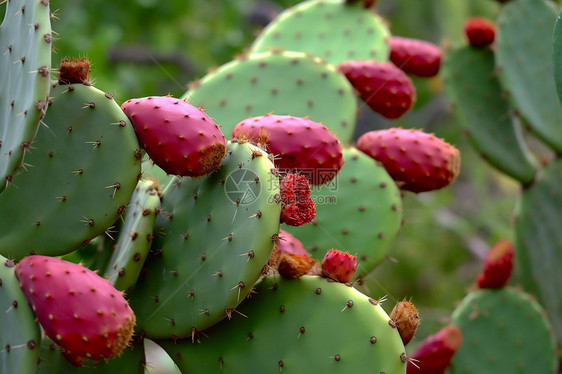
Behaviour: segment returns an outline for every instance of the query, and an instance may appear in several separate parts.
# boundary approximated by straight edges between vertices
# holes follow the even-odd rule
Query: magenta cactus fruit
[[[407,374],[444,374],[451,361],[452,357],[458,350],[463,343],[463,339],[461,331],[458,327],[450,325],[444,327],[436,333],[429,336],[421,342],[411,356],[407,366]]]
[[[194,106],[187,101],[167,96],[154,96],[125,101],[121,107],[132,123],[142,148],[146,150],[152,161],[167,173],[182,176],[198,177],[212,173],[218,169],[226,153],[226,140],[219,127],[203,110]]]
[[[318,185],[327,183],[333,179],[344,164],[342,144],[324,125],[306,118],[283,115],[268,115],[249,118],[240,122],[233,128],[232,137],[246,139],[257,143],[263,147],[275,157],[275,164],[282,173],[297,172],[307,177],[311,184]]]
[[[358,265],[356,256],[350,254],[339,250],[331,249],[326,254],[321,263],[323,276],[342,283],[347,283],[351,281],[354,275]]]
[[[288,173],[282,180],[280,184],[281,202],[282,202],[281,221],[291,226],[301,226],[312,221],[316,215],[315,203],[310,196],[311,192],[309,183],[305,175]]]
[[[28,300],[47,336],[60,345],[66,357],[77,366],[81,365],[82,359],[100,360],[119,356],[129,344],[135,323],[135,315],[122,294],[112,286],[110,282],[85,267],[56,258],[38,255],[24,257],[16,266],[15,273]]]
[[[439,71],[442,53],[440,47],[430,42],[422,40],[396,36],[392,36],[389,40],[390,48],[390,61],[407,74],[423,77],[431,77],[437,75]]]
[[[280,228],[278,236],[278,240],[274,246],[274,250],[277,249],[281,251],[281,252],[295,254],[306,257],[312,257],[307,251],[302,243],[294,236],[288,232]]]
[[[471,46],[477,48],[483,48],[488,46],[492,44],[495,40],[496,28],[495,24],[491,21],[485,18],[481,17],[473,17],[466,20],[464,25],[464,29],[465,35]]]
[[[382,130],[371,131],[364,134],[357,140],[357,148],[381,163],[402,190],[412,191],[416,193],[440,189],[452,183],[460,171],[460,152],[453,146],[432,134],[414,129],[391,128]]]
[[[484,288],[497,289],[506,286],[509,281],[513,268],[513,261],[515,249],[513,243],[508,239],[501,239],[492,246],[484,259],[481,273],[477,276],[476,281],[479,288]]]
[[[412,107],[416,100],[416,90],[411,80],[406,73],[391,63],[385,63],[372,60],[367,61],[358,60],[354,61],[346,61],[338,65],[338,70],[343,73],[358,93],[359,97],[374,111],[389,119],[395,119],[401,117]]]

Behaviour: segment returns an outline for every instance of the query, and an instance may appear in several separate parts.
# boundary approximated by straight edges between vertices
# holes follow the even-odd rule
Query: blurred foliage
[[[422,128],[444,138],[459,148],[463,157],[461,175],[452,186],[443,190],[418,195],[408,194],[404,196],[405,224],[390,253],[394,260],[383,263],[368,277],[365,285],[374,296],[388,295],[388,312],[397,300],[411,297],[420,309],[422,320],[417,341],[434,332],[450,314],[456,301],[462,298],[479,269],[481,257],[491,244],[500,238],[513,236],[511,218],[519,186],[495,171],[476,155],[460,132],[444,95],[440,78],[414,79],[418,94],[417,106],[404,117],[392,123],[363,108],[357,134],[373,129],[395,126]],[[118,103],[133,97],[171,94],[178,97],[184,93],[188,83],[201,77],[211,68],[224,64],[247,48],[259,31],[276,12],[299,1],[295,0],[189,0],[71,1],[51,0],[51,7],[54,11],[53,29],[58,32],[52,66],[64,57],[88,56],[92,63],[92,78],[97,88],[114,93]],[[391,32],[396,35],[427,40],[443,46],[464,42],[462,26],[466,18],[476,15],[494,18],[499,6],[494,0],[379,0],[375,8],[388,22]],[[4,13],[5,3],[0,10]]]

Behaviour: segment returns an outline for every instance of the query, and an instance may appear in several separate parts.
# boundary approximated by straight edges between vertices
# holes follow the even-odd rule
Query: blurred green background
[[[388,121],[363,107],[357,134],[373,129],[397,126],[421,128],[445,139],[460,148],[463,160],[461,174],[452,186],[443,190],[416,195],[409,193],[404,194],[404,224],[401,234],[392,247],[389,260],[380,265],[367,279],[365,286],[373,297],[388,296],[386,308],[389,313],[395,302],[411,297],[420,310],[421,322],[414,344],[435,331],[445,323],[455,305],[465,294],[480,267],[481,258],[490,245],[500,238],[514,238],[511,222],[519,185],[492,169],[472,150],[456,124],[439,78],[414,79],[418,97],[415,108],[399,120]],[[279,11],[298,2],[294,0],[267,1],[263,0],[190,0],[180,1],[136,0],[124,1],[76,0],[72,1],[50,0],[54,15],[53,28],[56,32],[53,66],[62,58],[88,56],[92,65],[91,77],[98,88],[114,94],[118,103],[134,97],[171,94],[178,97],[184,93],[189,83],[203,76],[208,70],[227,62],[246,49],[263,26]],[[464,42],[462,26],[466,18],[477,15],[493,19],[500,5],[491,0],[379,0],[374,8],[388,21],[391,34],[427,40],[443,46]],[[5,4],[0,7],[3,15]]]

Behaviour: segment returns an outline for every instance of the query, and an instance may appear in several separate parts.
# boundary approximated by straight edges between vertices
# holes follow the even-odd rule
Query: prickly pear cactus
[[[368,156],[353,147],[345,147],[344,152],[345,164],[334,180],[326,185],[314,187],[311,195],[316,204],[316,218],[310,224],[299,227],[282,227],[301,241],[314,258],[321,260],[329,249],[337,249],[349,252],[357,257],[359,265],[355,277],[360,277],[370,272],[385,256],[392,240],[397,235],[402,219],[402,203],[399,190],[385,169]]]
[[[183,372],[230,373],[300,373],[307,372],[330,373],[363,373],[367,372],[391,374],[405,373],[407,358],[403,344],[398,331],[378,302],[364,295],[350,286],[315,276],[304,276],[299,279],[285,279],[278,276],[265,277],[256,287],[255,293],[239,307],[231,320],[226,320],[194,337],[199,344],[193,344],[191,338],[183,341],[159,341]]]
[[[113,374],[117,373],[126,374],[144,374],[147,364],[142,342],[137,339],[135,339],[131,347],[127,348],[120,357],[103,361],[96,362],[92,361],[85,362],[83,366],[79,368],[70,363],[57,346],[50,338],[46,337],[42,340],[39,352],[39,357],[36,374],[50,374],[54,373],[61,374],[92,374],[96,373],[101,374]]]
[[[554,72],[552,56],[552,41],[553,29],[558,11],[555,5],[550,0],[513,0],[502,6],[497,21],[496,52],[496,64],[500,72],[500,78],[504,86],[533,131],[539,138],[559,152],[562,152],[562,132],[559,127],[562,122],[562,109],[556,93],[555,83],[553,77]]]
[[[562,261],[562,254],[560,250],[560,243],[562,243],[562,234],[559,228],[559,223],[562,219],[562,213],[560,209],[562,205],[562,193],[560,186],[562,179],[562,160],[557,160],[552,162],[541,171],[537,180],[532,186],[524,190],[518,205],[516,225],[516,260],[521,280],[524,286],[535,293],[548,312],[552,322],[557,338],[562,342],[562,300],[561,296],[562,278],[558,266]]]
[[[554,373],[557,366],[554,339],[551,330],[551,326],[541,306],[528,295],[509,287],[496,290],[482,289],[469,293],[452,314],[452,324],[461,329],[464,343],[453,357],[451,365],[451,373],[530,373]]]
[[[35,374],[41,341],[40,328],[34,313],[29,305],[25,296],[20,287],[19,282],[14,273],[15,266],[14,262],[0,255],[0,323],[2,327],[0,335],[0,373]]]
[[[31,151],[31,144],[36,133],[40,122],[46,113],[50,86],[51,53],[52,43],[49,2],[45,0],[13,0],[7,2],[5,17],[0,27],[0,95],[0,191],[10,184],[14,175],[20,167],[25,154]]]
[[[195,84],[183,97],[194,104],[201,106],[217,121],[228,140],[235,125],[239,122],[250,117],[261,116],[271,113],[278,115],[290,115],[298,117],[307,117],[316,122],[320,122],[338,136],[339,140],[343,143],[349,142],[354,132],[357,104],[351,86],[344,77],[337,72],[334,67],[313,56],[302,53],[274,51],[255,54],[232,61],[211,72]]]
[[[162,193],[162,206],[157,222],[157,233],[140,279],[130,295],[130,302],[137,316],[137,328],[151,338],[189,337],[196,331],[204,329],[226,317],[230,318],[238,304],[243,300],[261,274],[270,254],[279,229],[281,207],[274,198],[279,192],[279,181],[271,172],[273,165],[266,153],[248,143],[230,143],[228,151],[219,171],[199,179],[184,178],[173,180]]]
[[[523,139],[519,118],[515,116],[514,109],[507,99],[502,95],[502,88],[495,70],[494,53],[489,49],[478,49],[467,46],[446,51],[442,72],[446,83],[446,92],[455,109],[461,125],[471,143],[481,156],[493,166],[524,184],[530,183],[533,179],[536,171],[535,162]]]
[[[2,230],[0,234],[0,254],[13,258],[22,258],[33,251],[38,254],[59,255],[70,252],[108,229],[124,211],[136,186],[141,164],[138,142],[131,124],[112,97],[93,87],[80,84],[54,86],[51,91],[52,99],[48,115],[44,118],[45,126],[41,126],[34,142],[32,151],[26,157],[26,169],[14,177],[11,184],[0,194],[0,205],[6,213],[2,215]]]
[[[284,11],[271,23],[267,26],[254,42],[251,48],[252,53],[264,52],[273,49],[283,49],[289,51],[307,52],[319,57],[334,65],[347,60],[374,60],[384,62],[388,60],[389,54],[389,32],[385,23],[374,11],[368,10],[358,3],[352,4],[348,1],[342,0],[309,0],[298,4]]]
[[[157,215],[160,208],[160,198],[154,182],[141,180],[138,185],[132,197],[125,217],[125,221],[120,230],[119,236],[114,246],[114,250],[105,273],[105,277],[119,290],[128,291],[133,287],[137,280],[154,238],[154,233]]]

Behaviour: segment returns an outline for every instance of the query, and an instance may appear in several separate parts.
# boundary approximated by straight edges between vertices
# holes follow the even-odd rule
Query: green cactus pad
[[[463,344],[453,357],[451,364],[451,374],[465,373],[495,374],[500,373],[554,373],[557,365],[554,342],[549,321],[545,318],[543,308],[528,295],[511,288],[506,288],[497,290],[483,289],[469,293],[457,307],[452,315],[452,324],[460,328],[463,338]]]
[[[0,192],[8,185],[21,164],[26,152],[30,151],[30,146],[37,131],[40,121],[46,112],[50,86],[51,53],[52,41],[49,2],[45,0],[12,0],[7,3],[4,21],[0,26],[0,112]]]
[[[357,103],[351,86],[344,76],[338,73],[333,66],[325,64],[315,57],[303,53],[278,51],[271,53],[267,52],[244,57],[221,66],[198,81],[183,97],[193,104],[202,106],[207,112],[220,125],[225,136],[229,139],[233,128],[239,122],[250,117],[265,115],[272,112],[277,115],[291,115],[301,117],[308,116],[311,120],[322,123],[334,133],[342,143],[349,142],[353,134],[356,120]]]
[[[124,224],[121,226],[119,236],[115,244],[113,253],[105,273],[105,277],[119,290],[128,291],[133,287],[137,280],[152,243],[155,228],[157,212],[160,207],[160,198],[154,182],[140,180],[127,210]]]
[[[392,240],[397,235],[402,219],[402,203],[399,189],[383,167],[379,165],[371,158],[353,147],[345,147],[344,152],[345,164],[334,180],[326,185],[315,187],[310,195],[316,203],[316,218],[309,224],[298,227],[282,227],[300,240],[311,255],[320,261],[329,249],[338,249],[357,256],[359,265],[355,277],[360,277],[370,272],[385,256]]]
[[[387,62],[390,51],[388,42],[389,32],[383,19],[373,11],[365,9],[359,2],[352,4],[344,0],[309,0],[298,4],[280,14],[277,19],[270,23],[256,39],[251,48],[252,53],[264,52],[273,49],[280,49],[310,53],[323,59],[336,66],[340,63],[347,60],[373,60],[381,62]]]
[[[406,356],[403,344],[397,329],[392,327],[388,316],[377,301],[373,300],[351,287],[316,276],[304,276],[297,280],[284,279],[278,276],[269,276],[256,286],[255,294],[241,304],[231,321],[225,320],[193,338],[198,341],[193,345],[191,338],[183,341],[158,341],[168,352],[182,372],[229,373],[272,373],[374,373],[397,374],[406,372]]]
[[[136,186],[141,164],[138,142],[133,128],[128,119],[111,96],[89,86],[78,84],[66,86],[56,85],[51,91],[53,97],[47,115],[44,119],[46,126],[41,126],[26,158],[26,169],[15,176],[12,182],[0,195],[1,218],[0,253],[7,257],[21,258],[33,252],[46,255],[59,255],[71,252],[82,244],[107,230],[124,211]]]
[[[19,282],[14,273],[14,263],[6,258],[0,255],[0,323],[2,327],[0,331],[0,373],[35,374],[41,341],[40,328],[34,313],[29,305],[25,296],[20,287]]]
[[[559,100],[562,105],[562,20],[562,9],[561,11],[556,19],[554,28],[553,37],[553,63],[555,84],[556,90],[558,94]]]
[[[500,78],[521,114],[527,121],[532,130],[538,137],[557,151],[562,153],[562,109],[556,92],[552,54],[553,50],[552,41],[553,28],[558,12],[553,3],[547,0],[513,0],[502,6],[497,21],[496,50],[496,64],[500,72]]]
[[[275,237],[278,233],[281,207],[274,198],[279,192],[279,180],[271,172],[273,165],[266,153],[248,143],[229,143],[228,152],[219,171],[199,179],[185,178],[173,180],[163,192],[161,212],[157,220],[157,233],[140,278],[130,295],[130,302],[137,318],[137,328],[151,338],[189,337],[194,330],[202,330],[230,315],[232,310],[241,302],[259,277],[273,247]]]
[[[96,374],[145,374],[146,361],[142,342],[137,339],[134,340],[132,346],[123,351],[120,357],[96,362],[88,360],[84,361],[82,367],[76,367],[68,361],[60,351],[59,347],[50,338],[45,337],[41,344],[36,374]]]
[[[61,256],[63,260],[78,264],[79,264],[92,270],[104,270],[107,266],[112,254],[114,241],[110,236],[114,232],[114,228],[110,228],[108,232],[97,236],[88,242],[87,244],[72,252]]]
[[[442,70],[446,85],[446,91],[456,110],[461,125],[466,132],[471,143],[481,156],[493,166],[524,184],[528,184],[533,180],[536,170],[533,159],[523,140],[520,124],[509,101],[503,96],[502,89],[494,69],[494,56],[492,51],[488,49],[478,49],[466,46],[446,52]]]
[[[536,182],[524,191],[519,202],[516,224],[516,260],[523,285],[531,291],[536,292],[539,299],[549,313],[558,341],[562,343],[562,274],[559,266],[562,262],[562,252],[559,247],[562,242],[562,232],[559,227],[562,220],[562,188],[562,160],[558,160],[552,162],[541,171]]]

